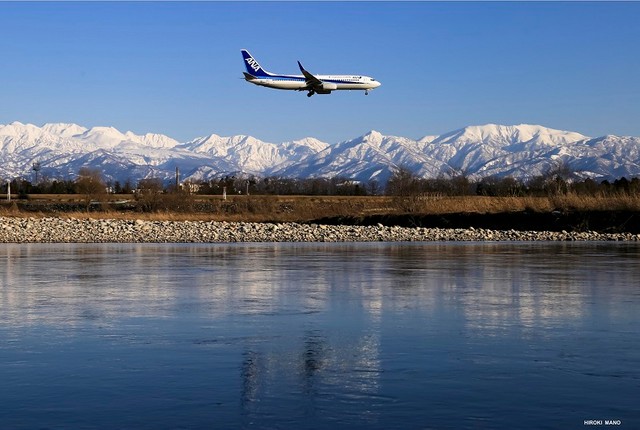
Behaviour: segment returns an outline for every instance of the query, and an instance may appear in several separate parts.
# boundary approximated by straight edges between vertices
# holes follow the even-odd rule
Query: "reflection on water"
[[[459,243],[395,244],[75,245],[9,245],[0,250],[0,357],[2,361],[0,402],[9,407],[0,413],[0,427],[271,428],[515,428],[557,428],[559,423],[579,428],[586,419],[618,419],[640,425],[640,410],[633,401],[640,389],[638,328],[640,246],[626,243],[516,243]]]

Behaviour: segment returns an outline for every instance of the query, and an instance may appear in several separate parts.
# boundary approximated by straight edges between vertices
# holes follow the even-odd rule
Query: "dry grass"
[[[415,214],[479,213],[497,213],[527,211],[536,212],[550,212],[555,210],[568,211],[640,211],[640,195],[596,196],[582,196],[575,194],[567,194],[558,196],[544,197],[495,197],[473,196],[451,197],[410,197],[411,201],[395,205],[402,207],[407,212]]]
[[[406,212],[417,214],[437,214],[460,213],[490,213],[515,212],[527,210],[538,212],[553,211],[552,205],[548,198],[544,197],[495,197],[473,196],[462,196],[460,197],[424,197],[412,202],[407,202],[397,205]]]
[[[591,211],[605,211],[609,210],[616,211],[640,211],[640,195],[629,195],[623,194],[616,196],[582,196],[574,194],[568,194],[561,196],[557,196],[550,199],[552,203],[557,209],[566,210]]]
[[[54,216],[64,218],[120,219],[125,220],[139,219],[154,221],[210,221],[281,222],[304,222],[333,217],[354,217],[359,218],[371,215],[400,215],[404,214],[419,215],[461,213],[496,213],[528,211],[532,212],[569,211],[640,211],[640,196],[623,195],[610,197],[600,196],[583,196],[570,194],[553,197],[491,197],[475,196],[455,197],[433,196],[396,197],[380,196],[368,197],[350,196],[231,196],[224,202],[220,196],[191,196],[189,201],[178,210],[164,209],[152,212],[126,211],[102,207],[100,210],[71,212],[51,209],[51,203],[80,202],[83,196],[63,195],[40,195],[27,201],[32,204],[32,211],[19,210],[18,201],[0,202],[0,216],[25,217],[41,217]],[[122,201],[131,196],[110,196],[110,201]]]

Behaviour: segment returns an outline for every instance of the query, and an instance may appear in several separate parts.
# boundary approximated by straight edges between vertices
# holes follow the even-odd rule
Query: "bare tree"
[[[411,196],[419,193],[419,178],[407,167],[400,166],[399,168],[395,170],[389,179],[386,186],[386,195],[403,196]]]
[[[82,194],[86,210],[88,211],[91,205],[92,201],[99,201],[106,196],[106,186],[100,170],[84,167],[79,170],[79,174],[75,184],[77,193]]]
[[[163,193],[163,184],[161,178],[145,178],[147,179],[142,179],[138,182],[137,193],[138,209],[144,212],[153,212],[159,210],[163,204],[162,191]]]

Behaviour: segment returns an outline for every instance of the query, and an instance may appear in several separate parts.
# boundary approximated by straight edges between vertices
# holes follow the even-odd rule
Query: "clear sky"
[[[492,123],[507,125],[526,123],[574,131],[594,137],[607,134],[640,136],[640,2],[153,2],[72,2],[0,3],[0,125],[16,121],[41,125],[48,122],[68,122],[88,126],[113,126],[123,131],[164,133],[182,142],[213,133],[225,136],[247,134],[269,142],[279,142],[311,136],[332,143],[356,137],[374,129],[386,134],[415,138],[448,132],[465,126]],[[307,97],[304,92],[272,90],[244,82],[240,48],[248,48],[264,68],[272,72],[298,74],[297,59],[313,74],[368,74],[383,83],[366,97],[360,90]]]

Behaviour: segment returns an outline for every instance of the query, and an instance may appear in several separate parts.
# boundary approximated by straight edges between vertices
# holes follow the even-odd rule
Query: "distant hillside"
[[[607,136],[592,138],[574,132],[556,130],[537,125],[504,126],[491,124],[467,127],[438,136],[428,136],[418,140],[395,136],[386,136],[374,130],[359,137],[330,145],[311,137],[291,142],[269,143],[250,136],[221,137],[214,134],[181,143],[167,136],[149,133],[141,136],[130,132],[123,133],[113,127],[95,127],[90,129],[74,124],[46,124],[41,127],[14,122],[7,125],[0,125],[0,179],[32,178],[32,164],[39,161],[41,167],[40,176],[50,178],[74,178],[81,167],[92,167],[101,169],[106,179],[123,181],[154,177],[171,180],[178,166],[183,180],[206,180],[233,174],[300,178],[340,176],[364,182],[376,180],[383,185],[398,166],[407,167],[421,177],[448,177],[463,174],[471,178],[510,176],[519,179],[534,177],[562,165],[584,178],[611,179],[640,176],[640,137]]]

